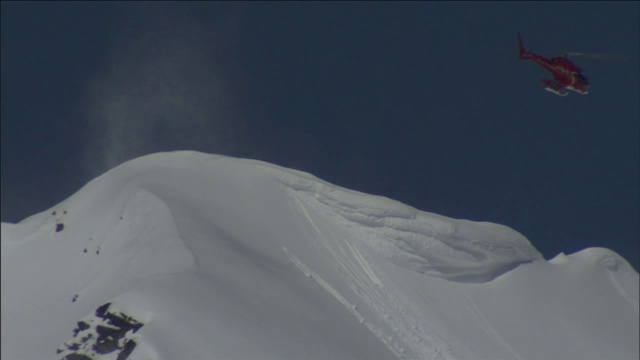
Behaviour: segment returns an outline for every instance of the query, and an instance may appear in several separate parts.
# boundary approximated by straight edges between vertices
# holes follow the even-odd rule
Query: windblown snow
[[[421,211],[388,198],[359,193],[330,184],[308,174],[262,162],[186,151],[148,155],[126,163],[89,183],[74,195],[53,208],[16,224],[2,223],[1,302],[2,359],[395,359],[637,359],[639,355],[638,274],[623,258],[608,249],[592,248],[546,261],[525,237],[506,226],[453,219]]]

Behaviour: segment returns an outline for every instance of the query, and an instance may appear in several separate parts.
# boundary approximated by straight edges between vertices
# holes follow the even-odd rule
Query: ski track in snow
[[[491,323],[483,314],[481,310],[479,309],[475,303],[469,296],[465,294],[467,300],[474,312],[481,320],[485,327],[493,336],[497,340],[500,345],[509,351],[512,355],[511,359],[519,360],[523,360],[523,357],[518,354],[500,334]]]
[[[367,322],[357,309],[356,305],[350,303],[317,274],[314,273],[284,246],[283,249],[291,261],[308,277],[312,278],[322,286],[326,290],[337,299],[357,318],[359,322],[363,324],[391,350],[394,354],[400,358],[404,358],[402,354],[402,350],[397,345],[390,342],[389,337],[385,335],[383,331],[374,327],[371,323]],[[307,221],[313,228],[315,237],[320,239],[324,245],[321,250],[328,251],[332,257],[341,266],[340,270],[349,272],[353,277],[353,272],[344,266],[345,262],[340,260],[341,256],[337,254],[334,248],[330,245],[328,240],[313,220],[303,205],[294,196],[294,200],[305,217]],[[368,282],[363,280],[360,284],[362,286]],[[372,291],[365,290],[370,297]]]
[[[291,252],[285,247],[283,247],[283,251],[296,267],[297,267],[308,277],[314,280],[323,288],[341,303],[351,313],[355,316],[358,321],[364,325],[375,335],[397,356],[402,359],[404,359],[402,352],[397,350],[397,346],[390,344],[387,338],[385,338],[384,334],[372,324],[365,320],[364,316],[359,312],[357,306],[351,303],[320,276],[311,270]]]
[[[358,311],[356,317],[363,323],[395,354],[400,358],[451,359],[449,353],[451,346],[446,342],[428,335],[428,333],[418,322],[400,301],[392,295],[393,290],[385,288],[382,282],[369,265],[355,243],[348,241],[334,233],[330,226],[322,226],[323,231],[308,211],[320,211],[321,215],[314,218],[319,219],[332,216],[330,209],[324,208],[307,210],[308,205],[303,204],[303,200],[293,192],[292,197],[294,202],[313,230],[312,237],[320,240],[321,250],[328,252],[338,265],[337,269],[348,286],[367,307],[371,309],[374,317],[370,322],[364,320]],[[316,273],[314,279],[352,311],[356,308],[353,304],[340,300],[345,298],[336,296],[335,290],[327,288]],[[300,260],[291,259],[307,276],[310,271],[306,266],[302,269]],[[371,322],[385,324],[389,329],[385,331],[372,325]]]
[[[285,176],[280,173],[275,173],[276,179],[292,192],[296,198],[309,207],[327,209],[326,215],[332,217],[336,213],[340,216],[345,227],[355,227],[364,232],[368,231],[378,247],[387,248],[386,255],[389,260],[401,267],[414,271],[451,280],[465,282],[486,282],[524,263],[543,258],[524,237],[513,230],[497,224],[479,223],[450,219],[431,214],[427,217],[423,213],[403,204],[386,198],[367,195],[324,185],[318,180],[309,180],[302,177]],[[389,249],[390,245],[403,251],[399,252]]]

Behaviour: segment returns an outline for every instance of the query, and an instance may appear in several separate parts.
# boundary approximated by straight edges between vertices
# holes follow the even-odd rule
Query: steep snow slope
[[[420,211],[390,199],[355,192],[329,184],[307,174],[261,162],[188,152],[152,154],[127,163],[94,180],[70,198],[51,209],[16,224],[2,224],[2,359],[44,359],[79,354],[106,359],[213,359],[291,359],[314,358],[391,359],[638,359],[638,274],[618,255],[606,249],[590,249],[545,261],[525,237],[502,225],[456,220]]]

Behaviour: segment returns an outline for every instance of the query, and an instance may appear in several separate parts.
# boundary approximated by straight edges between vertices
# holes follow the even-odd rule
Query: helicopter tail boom
[[[531,57],[531,53],[524,48],[522,38],[520,33],[518,31],[517,36],[518,36],[519,52],[519,59],[530,59]]]

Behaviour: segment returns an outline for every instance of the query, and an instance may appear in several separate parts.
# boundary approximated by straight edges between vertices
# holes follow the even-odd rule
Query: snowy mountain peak
[[[355,236],[398,266],[410,270],[451,280],[475,282],[490,280],[523,263],[542,259],[541,255],[522,235],[511,229],[497,224],[458,220],[420,211],[391,199],[364,194],[337,187],[307,176],[298,176],[282,172],[274,175],[290,192],[303,213],[308,214],[312,212],[315,216],[309,216],[309,221],[313,222],[315,218],[333,218],[338,232],[347,229],[359,229],[358,233],[351,231],[349,235],[344,237],[356,242]]]
[[[606,249],[590,249],[546,262],[524,236],[505,226],[452,219],[418,210],[388,198],[364,194],[335,186],[311,175],[262,162],[185,151],[150,155],[130,161],[98,178],[55,207],[16,224],[2,224],[2,359],[80,357],[105,359],[192,358],[292,359],[296,358],[437,359],[638,358],[638,274],[618,255]],[[129,325],[114,319],[130,319]]]

